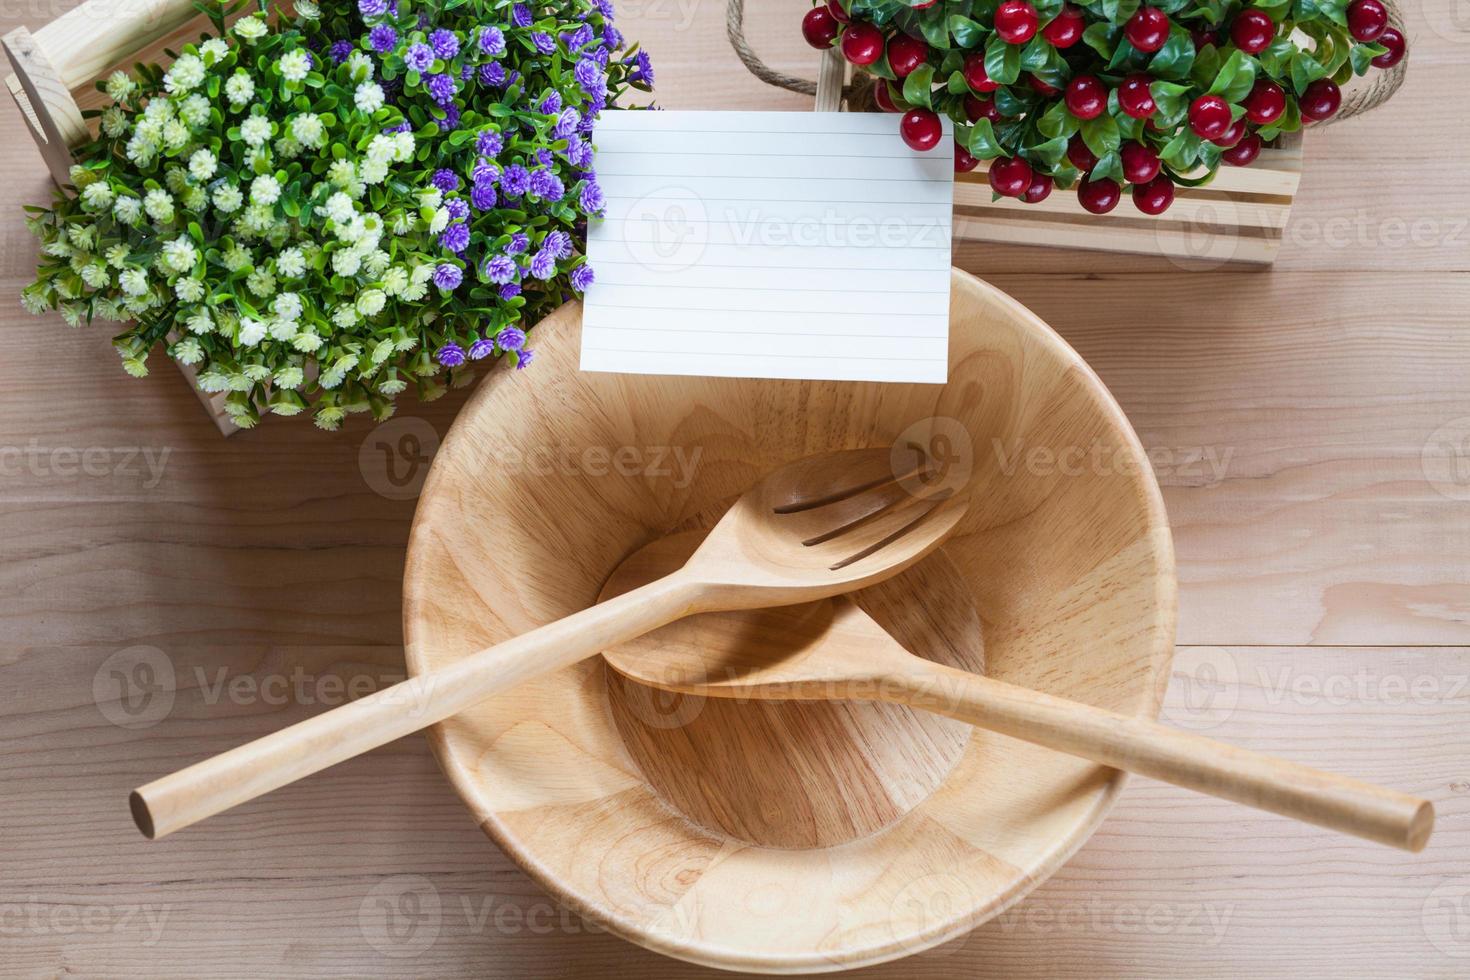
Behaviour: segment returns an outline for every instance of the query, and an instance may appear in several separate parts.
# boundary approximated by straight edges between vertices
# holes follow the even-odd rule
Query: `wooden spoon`
[[[805,602],[864,587],[897,574],[937,547],[965,513],[963,498],[933,479],[944,476],[912,446],[831,453],[800,460],[777,469],[739,498],[682,567],[605,602],[473,654],[440,671],[423,674],[224,753],[143,786],[130,795],[134,820],[149,839],[161,836],[451,716],[493,694],[694,613]]]
[[[1092,761],[1415,852],[1424,848],[1433,826],[1433,806],[1426,800],[1169,728],[1159,723],[1075,702],[926,660],[911,654],[849,598],[839,597],[802,605],[695,616],[603,651],[609,665],[639,683],[672,691],[723,698],[884,701],[924,709]],[[700,531],[656,541],[626,559],[604,586],[603,597],[617,596],[678,566]]]

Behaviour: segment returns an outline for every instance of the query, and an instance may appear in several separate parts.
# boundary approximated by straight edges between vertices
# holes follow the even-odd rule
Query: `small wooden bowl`
[[[920,440],[970,470],[971,506],[965,522],[939,556],[859,599],[915,652],[1063,696],[1138,715],[1156,716],[1172,655],[1176,591],[1171,543],[1159,492],[1135,433],[1096,376],[1052,330],[1015,302],[972,276],[953,274],[950,381],[943,386],[724,379],[579,373],[580,306],[569,304],[537,327],[535,367],[488,380],[463,410],[436,457],[415,518],[404,583],[409,669],[417,674],[590,604],[621,559],[669,531],[707,526],[741,490],[784,461],[823,451]],[[1036,887],[1089,837],[1118,794],[1123,774],[944,719],[879,704],[707,702],[649,691],[613,677],[598,658],[511,691],[430,730],[443,769],[491,838],[559,901],[630,940],[678,958],[722,968],[781,973],[816,972],[874,964],[934,946],[983,922]]]

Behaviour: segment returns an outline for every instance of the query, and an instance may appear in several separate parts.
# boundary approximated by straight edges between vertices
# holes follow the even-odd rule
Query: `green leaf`
[[[967,148],[972,156],[982,160],[991,159],[1007,155],[996,136],[989,119],[982,118],[975,123],[971,129],[967,143]]]
[[[1328,70],[1309,53],[1305,51],[1298,51],[1292,58],[1290,66],[1290,72],[1292,84],[1298,95],[1303,94],[1309,85],[1318,79],[1326,77]]]
[[[1083,42],[1097,52],[1100,57],[1107,59],[1112,57],[1115,46],[1114,35],[1119,33],[1118,29],[1107,23],[1098,22],[1090,25],[1083,32]]]
[[[1067,108],[1064,100],[1058,99],[1052,103],[1037,121],[1037,130],[1047,138],[1068,137],[1078,130],[1080,122]]]
[[[1042,68],[1048,64],[1050,55],[1055,53],[1056,49],[1038,33],[1024,47],[1021,52],[1020,65],[1023,70],[1033,72]]]
[[[985,28],[975,21],[965,16],[956,14],[950,16],[948,20],[949,31],[957,47],[967,49],[973,49],[977,47],[985,32]]]
[[[1208,90],[1209,94],[1220,95],[1226,102],[1237,103],[1249,93],[1254,84],[1257,66],[1252,58],[1235,49],[1220,68]]]
[[[1057,167],[1065,155],[1068,142],[1067,138],[1059,136],[1023,149],[1022,155],[1031,161],[1041,163],[1044,169],[1049,171]]]
[[[1187,79],[1195,61],[1195,49],[1192,37],[1189,31],[1176,24],[1171,29],[1168,39],[1153,57],[1149,64],[1149,71],[1155,78],[1175,80]]]
[[[1356,75],[1366,74],[1371,65],[1372,59],[1386,53],[1387,49],[1382,44],[1356,44],[1351,50],[1351,63],[1353,71]]]
[[[902,92],[904,101],[914,106],[932,108],[932,94],[934,70],[931,65],[925,64],[915,69],[904,81]]]
[[[1093,119],[1081,121],[1080,132],[1085,143],[1095,156],[1102,157],[1107,153],[1117,151],[1121,143],[1121,136],[1117,122],[1110,114],[1105,113]]]
[[[1149,88],[1154,99],[1159,119],[1165,120],[1178,115],[1182,109],[1187,108],[1190,89],[1187,85],[1164,81],[1156,81]]]
[[[992,81],[1002,85],[1010,85],[1018,80],[1020,73],[1020,48],[1006,42],[998,35],[992,35],[986,45],[984,63],[987,74]]]

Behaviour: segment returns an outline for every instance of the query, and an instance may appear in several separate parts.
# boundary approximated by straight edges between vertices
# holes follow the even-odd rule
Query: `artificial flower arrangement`
[[[1209,181],[1220,165],[1249,166],[1265,142],[1336,114],[1341,104],[1340,86],[1355,74],[1396,65],[1405,54],[1405,38],[1390,24],[1384,0],[1068,0],[827,0],[804,14],[804,38],[816,48],[837,46],[846,60],[874,75],[873,100],[885,111],[901,113],[900,137],[915,150],[933,149],[941,140],[940,113],[955,120],[954,168],[963,173],[990,159],[988,178],[994,194],[1038,204],[1056,187],[1077,186],[1079,204],[1098,215],[1115,209],[1127,184],[1138,211],[1159,215],[1173,203],[1175,185],[1197,186]]]
[[[59,193],[51,209],[31,208],[30,227],[43,239],[38,278],[21,293],[31,312],[58,309],[67,322],[133,321],[113,342],[128,372],[140,377],[155,346],[194,370],[202,390],[228,392],[225,407],[235,424],[249,428],[266,412],[291,416],[310,409],[319,427],[335,429],[346,413],[366,411],[383,420],[411,381],[426,401],[469,379],[472,362],[503,354],[524,368],[532,358],[525,331],[594,279],[581,253],[586,217],[603,211],[589,136],[597,113],[632,87],[647,91],[653,80],[646,53],[625,49],[608,0],[557,0],[534,7],[504,0],[361,0],[355,8],[324,12],[311,0],[296,0],[294,18],[273,23],[265,8],[226,23],[244,4],[206,7],[216,32],[182,48],[167,69],[152,65],[114,74],[101,85],[113,103],[100,113],[98,138],[75,153],[74,197]]]

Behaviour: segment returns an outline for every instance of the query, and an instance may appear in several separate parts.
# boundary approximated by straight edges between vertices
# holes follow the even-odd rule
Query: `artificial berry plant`
[[[1339,111],[1342,83],[1371,69],[1392,67],[1404,57],[1405,43],[1381,0],[1157,0],[1086,0],[827,0],[806,13],[801,27],[808,43],[817,48],[837,47],[846,59],[874,76],[873,99],[881,109],[901,114],[900,135],[915,150],[930,150],[941,144],[941,114],[953,119],[955,169],[968,172],[987,159],[993,193],[1036,203],[1058,188],[1076,187],[1081,206],[1098,215],[1115,209],[1127,185],[1138,210],[1155,215],[1170,207],[1176,185],[1197,186],[1209,181],[1222,163],[1243,167],[1255,161],[1263,144]]]

